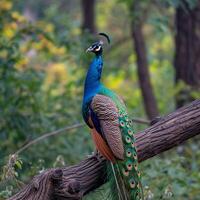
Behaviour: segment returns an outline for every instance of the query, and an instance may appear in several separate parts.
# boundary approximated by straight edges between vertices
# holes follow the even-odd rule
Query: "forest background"
[[[132,0],[81,0],[33,0],[20,1],[0,0],[0,200],[6,199],[17,191],[35,175],[49,168],[76,164],[95,150],[87,127],[70,129],[57,136],[49,137],[34,144],[22,151],[23,146],[38,137],[72,125],[82,123],[81,107],[84,79],[92,55],[86,54],[85,50],[91,43],[97,39],[96,33],[105,32],[111,36],[111,45],[105,46],[103,80],[106,86],[115,91],[122,96],[126,103],[129,113],[132,118],[151,120],[158,116],[162,116],[175,110],[191,101],[200,97],[200,0],[144,0],[140,1]],[[141,164],[142,177],[146,200],[157,199],[196,200],[200,199],[200,143],[197,138],[191,140],[180,146],[153,158]],[[97,191],[86,196],[85,199],[106,199],[109,192],[105,185]],[[134,127],[136,132],[146,128],[147,124],[135,123]],[[14,157],[15,152],[21,152]]]

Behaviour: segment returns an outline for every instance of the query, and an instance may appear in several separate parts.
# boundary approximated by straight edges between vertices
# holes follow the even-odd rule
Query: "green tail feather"
[[[112,199],[121,200],[143,200],[143,193],[141,184],[140,173],[138,168],[138,164],[136,151],[135,146],[135,140],[133,134],[133,130],[131,121],[128,118],[128,116],[125,110],[121,108],[119,111],[119,123],[122,135],[123,143],[124,143],[125,155],[125,159],[122,161],[117,160],[117,163],[113,164],[110,163],[110,165],[114,165],[109,168],[108,168],[110,176],[109,178],[112,189]]]
[[[119,124],[121,132],[124,148],[124,160],[119,160],[114,164],[112,169],[111,165],[108,169],[109,180],[111,185],[112,193],[112,199],[117,200],[144,200],[143,193],[141,182],[140,173],[138,167],[137,153],[136,151],[135,144],[134,131],[132,126],[132,122],[128,117],[127,110],[126,112],[126,107],[123,102],[115,93],[108,89],[104,87],[103,86],[100,92],[100,93],[109,97],[114,101],[118,109],[119,115]],[[119,187],[116,187],[118,183]]]
[[[114,163],[110,163],[112,170],[112,171],[114,178],[114,183],[115,181],[114,185],[116,185],[118,197],[118,199],[127,199],[126,193],[124,185],[121,185],[121,183],[123,184],[122,180],[119,180],[122,178],[117,175],[119,173],[119,169],[115,169],[114,165],[112,164]]]

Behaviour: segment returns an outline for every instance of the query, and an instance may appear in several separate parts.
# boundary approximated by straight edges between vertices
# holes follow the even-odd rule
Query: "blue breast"
[[[96,55],[89,67],[86,78],[84,88],[84,93],[82,107],[82,114],[85,121],[88,125],[89,110],[90,104],[92,100],[92,99],[100,90],[102,86],[100,82],[101,75],[103,63],[101,55],[98,55],[97,57]]]

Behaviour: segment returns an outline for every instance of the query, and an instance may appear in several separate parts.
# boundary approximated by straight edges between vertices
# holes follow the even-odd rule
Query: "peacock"
[[[90,129],[93,140],[97,150],[107,159],[108,165],[109,182],[110,182],[112,190],[112,198],[119,200],[143,200],[143,195],[140,174],[138,167],[138,163],[132,122],[128,116],[125,104],[121,98],[115,93],[103,85],[100,80],[101,78],[103,63],[102,55],[103,51],[103,41],[101,40],[92,44],[85,52],[93,52],[95,55],[90,65],[85,79],[83,100],[82,107],[82,111],[83,119]],[[99,35],[106,37],[108,43],[110,43],[110,39],[108,35],[104,33],[99,33]]]

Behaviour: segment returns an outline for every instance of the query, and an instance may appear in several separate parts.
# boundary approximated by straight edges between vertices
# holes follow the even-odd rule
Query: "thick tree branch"
[[[67,199],[80,199],[84,195],[105,183],[106,179],[105,161],[102,157],[99,158],[95,155],[86,159],[77,165],[58,169],[50,169],[37,176],[17,194],[10,198],[10,200],[45,200],[60,199],[58,200]],[[188,139],[191,138],[200,133],[200,100],[197,100],[192,103],[162,118],[155,124],[143,131],[136,134],[136,144],[139,162],[141,162],[147,159],[178,145]]]

